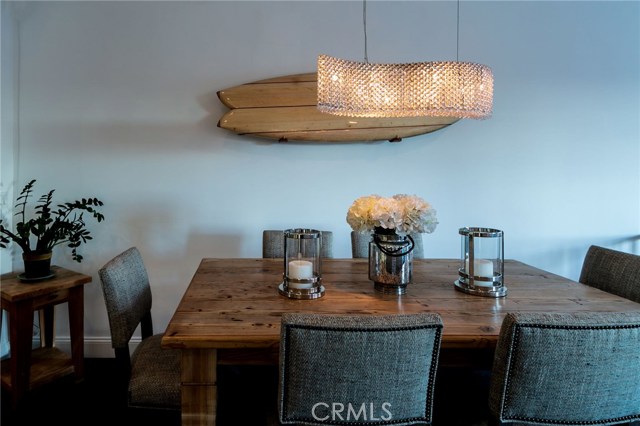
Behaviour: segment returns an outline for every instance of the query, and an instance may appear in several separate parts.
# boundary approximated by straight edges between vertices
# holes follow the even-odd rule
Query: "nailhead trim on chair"
[[[431,357],[426,384],[427,393],[424,400],[424,416],[410,417],[405,417],[398,419],[377,419],[373,422],[365,424],[387,425],[430,424],[424,420],[432,418],[433,392],[439,354],[442,329],[442,324],[435,323],[431,324],[401,325],[392,327],[378,326],[372,324],[366,327],[351,327],[347,323],[344,327],[338,326],[334,327],[329,324],[325,326],[312,324],[292,323],[294,324],[284,324],[283,329],[284,340],[281,349],[286,348],[282,353],[285,357],[281,359],[281,366],[291,366],[292,361],[288,358],[292,355],[289,350],[294,330],[315,330],[329,333],[333,332],[356,333],[363,335],[374,332],[385,332],[390,333],[416,330],[434,330],[434,336],[429,338],[429,345],[433,344],[430,355]],[[281,401],[282,417],[287,422],[298,422],[302,424],[322,424],[322,421],[314,421],[310,423],[310,418],[303,416],[288,413],[288,407],[284,402],[290,399],[289,393],[292,386],[288,381],[292,378],[287,374],[281,374],[281,378],[284,382],[282,389]],[[327,424],[350,426],[351,425],[364,425],[363,421],[343,420],[330,420]]]
[[[529,324],[516,324],[514,327],[514,338],[509,350],[508,359],[511,361],[514,347],[519,347],[519,343],[522,329],[527,328],[560,329],[565,330],[591,330],[614,329],[640,329],[640,325],[618,325],[608,326],[604,325],[598,326],[556,325],[531,323]],[[533,417],[518,416],[504,417],[504,420],[509,420],[535,422],[549,424],[584,425],[588,425],[609,424],[617,422],[631,421],[640,419],[640,415],[632,415],[592,421],[566,421],[558,420],[554,421]],[[511,383],[509,379],[513,373],[513,365],[509,364],[508,369],[503,405],[507,405],[511,394]]]

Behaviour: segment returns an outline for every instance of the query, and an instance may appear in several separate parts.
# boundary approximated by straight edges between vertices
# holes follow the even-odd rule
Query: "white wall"
[[[334,231],[336,257],[350,257],[349,230],[345,217],[350,203],[360,195],[405,193],[421,195],[437,209],[440,223],[435,232],[424,237],[426,256],[458,258],[461,226],[490,226],[505,230],[505,255],[576,280],[588,245],[597,244],[638,252],[640,229],[640,2],[461,2],[459,59],[491,65],[495,78],[494,116],[488,120],[462,120],[449,128],[396,143],[320,144],[275,142],[238,136],[215,126],[226,109],[215,96],[218,90],[264,78],[314,71],[318,53],[363,60],[362,2],[283,2],[28,2],[19,18],[19,127],[19,137],[12,138],[18,157],[16,190],[33,177],[40,192],[55,188],[60,202],[92,195],[105,201],[106,222],[90,227],[96,239],[80,249],[86,260],[77,265],[63,249],[55,253],[53,262],[94,276],[85,291],[87,355],[109,353],[109,328],[97,271],[112,256],[133,245],[141,250],[153,281],[155,329],[163,331],[202,257],[261,257],[261,231],[266,228],[312,227]],[[370,62],[400,62],[456,59],[456,2],[369,1],[367,21]],[[62,342],[69,334],[64,320],[59,321],[57,336]],[[16,255],[13,265],[17,271],[22,267]],[[59,307],[59,318],[66,316],[65,306]]]
[[[14,153],[14,148],[17,144],[17,137],[15,133],[17,120],[14,114],[16,97],[14,91],[17,85],[16,61],[14,60],[17,56],[16,48],[18,44],[16,39],[17,31],[16,19],[14,19],[14,4],[3,2],[0,5],[1,54],[0,61],[2,65],[0,72],[0,92],[1,96],[0,111],[1,130],[0,135],[0,217],[4,226],[12,227],[12,216],[14,177],[16,159]],[[7,355],[9,351],[7,320],[6,312],[3,311],[0,331],[0,357]],[[12,271],[12,256],[9,250],[0,250],[0,275]]]
[[[0,73],[0,91],[1,95],[0,112],[1,125],[0,144],[0,218],[7,227],[12,227],[12,208],[14,204],[15,169],[16,157],[14,148],[18,146],[18,138],[16,133],[18,120],[15,115],[17,98],[15,91],[18,85],[17,76],[18,55],[17,48],[19,44],[17,38],[17,19],[15,19],[16,10],[13,3],[2,2],[0,6],[1,30],[1,59],[2,67]],[[8,250],[0,250],[0,273],[10,272],[12,268],[12,256]]]

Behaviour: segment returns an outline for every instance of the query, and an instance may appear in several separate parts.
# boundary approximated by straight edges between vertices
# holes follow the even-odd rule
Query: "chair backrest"
[[[126,348],[137,327],[142,323],[142,330],[143,338],[148,337],[153,334],[153,329],[151,319],[152,295],[147,272],[140,253],[136,247],[131,247],[106,263],[99,271],[111,332],[112,348]]]
[[[121,395],[124,404],[130,408],[143,409],[160,409],[164,418],[172,418],[175,422],[175,416],[180,414],[181,402],[180,369],[180,351],[175,349],[166,349],[161,346],[162,334],[154,335],[151,313],[152,301],[151,290],[147,272],[140,253],[136,247],[131,247],[106,263],[99,271],[110,325],[112,345],[114,349],[117,367],[115,379],[122,387]],[[129,348],[129,342],[139,325],[142,339],[131,355]]]
[[[389,425],[431,424],[434,390],[443,322],[438,314],[428,313],[397,315],[330,315],[303,313],[282,315],[280,351],[279,388],[278,405],[279,419],[282,424],[328,425],[335,424],[347,425],[366,424]]]
[[[503,321],[495,354],[490,387],[489,408],[494,418],[504,423],[517,423],[553,425],[608,425],[640,419],[640,311],[629,313],[578,312],[574,313],[509,313]]]
[[[351,231],[351,236],[352,258],[368,258],[369,254],[369,243],[371,240],[371,234],[366,232]],[[424,252],[423,237],[421,233],[411,233],[410,235],[414,241],[413,257],[416,259],[420,259],[424,258]]]
[[[263,230],[262,255],[263,258],[284,258],[284,230]],[[333,258],[333,235],[332,231],[320,231],[322,237],[321,256],[324,258]]]
[[[598,246],[592,245],[587,252],[580,275],[579,282],[617,295],[631,300],[640,303],[640,256],[633,254],[618,251]]]

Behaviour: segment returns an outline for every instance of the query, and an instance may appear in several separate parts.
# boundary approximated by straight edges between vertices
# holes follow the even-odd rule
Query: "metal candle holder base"
[[[498,286],[472,286],[460,280],[456,280],[454,284],[455,284],[455,289],[466,293],[476,295],[495,298],[499,297],[503,297],[507,295],[507,289],[504,285]]]
[[[279,294],[280,294],[289,298],[305,300],[317,299],[323,296],[325,292],[324,286],[320,285],[309,288],[296,288],[289,286],[285,279],[278,287]]]

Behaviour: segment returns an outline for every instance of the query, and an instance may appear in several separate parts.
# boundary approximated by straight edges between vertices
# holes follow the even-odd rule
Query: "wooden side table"
[[[2,361],[0,373],[2,387],[11,392],[11,400],[13,408],[17,408],[21,399],[28,391],[67,375],[74,374],[76,380],[82,380],[84,376],[84,331],[83,327],[84,311],[84,285],[92,281],[91,276],[82,274],[53,265],[54,278],[32,283],[24,283],[19,280],[16,272],[0,276],[1,307],[8,312],[11,357]],[[71,356],[53,346],[54,334],[54,305],[68,303],[69,322],[71,345]],[[32,349],[34,311],[40,311],[41,327],[41,347]]]

